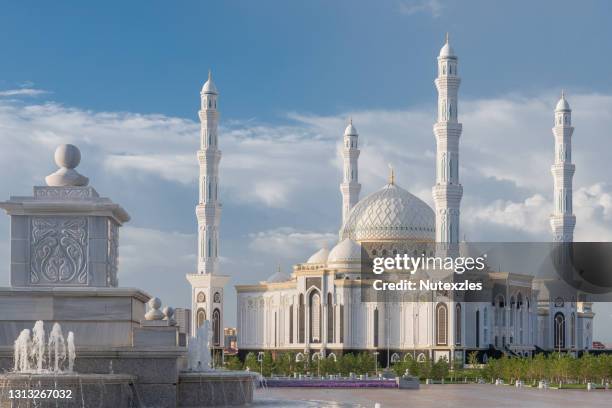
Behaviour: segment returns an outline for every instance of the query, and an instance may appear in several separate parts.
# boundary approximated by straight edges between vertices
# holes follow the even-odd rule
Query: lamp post
[[[263,368],[264,352],[260,351],[258,354],[258,355],[257,359],[260,364],[260,373],[262,376],[263,378]]]

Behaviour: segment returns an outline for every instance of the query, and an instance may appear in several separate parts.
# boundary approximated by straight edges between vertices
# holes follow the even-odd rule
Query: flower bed
[[[395,380],[386,380],[370,379],[366,380],[350,379],[276,379],[272,378],[266,380],[266,387],[286,387],[309,388],[399,388]]]

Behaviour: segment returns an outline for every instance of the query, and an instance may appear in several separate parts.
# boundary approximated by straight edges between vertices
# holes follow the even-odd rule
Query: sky
[[[51,156],[58,143],[76,143],[84,157],[78,169],[100,193],[123,205],[133,218],[121,231],[119,284],[139,287],[175,307],[189,306],[189,287],[183,275],[195,271],[198,126],[199,92],[210,68],[219,89],[222,217],[221,226],[221,270],[232,277],[224,303],[226,326],[235,324],[235,284],[255,283],[274,273],[278,264],[285,272],[323,246],[336,243],[341,213],[339,144],[349,115],[360,133],[362,197],[384,186],[389,163],[396,169],[397,183],[431,204],[435,143],[432,131],[437,96],[433,82],[437,55],[447,31],[459,59],[461,82],[459,115],[464,129],[461,141],[462,234],[469,241],[544,241],[550,238],[548,219],[552,206],[552,110],[563,88],[573,109],[574,136],[576,240],[603,241],[612,240],[612,165],[610,161],[612,117],[612,54],[610,50],[612,3],[605,1],[513,1],[390,0],[386,1],[239,1],[23,2],[4,3],[0,9],[0,159],[3,164],[0,197],[29,194],[55,167]],[[612,307],[596,304],[595,339],[612,343]],[[8,217],[0,217],[0,284],[8,284]]]

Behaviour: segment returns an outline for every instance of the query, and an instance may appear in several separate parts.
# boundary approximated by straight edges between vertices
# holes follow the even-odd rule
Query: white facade
[[[305,354],[322,353],[326,355],[367,350],[389,355],[391,362],[407,358],[465,358],[468,351],[478,351],[481,355],[530,355],[539,349],[577,351],[590,348],[592,340],[592,313],[589,304],[576,302],[542,303],[533,275],[488,271],[484,276],[489,285],[482,300],[474,302],[450,295],[434,301],[431,293],[422,295],[417,301],[363,302],[361,295],[361,252],[363,247],[373,256],[400,253],[422,252],[435,245],[445,248],[459,248],[460,205],[463,189],[459,181],[459,140],[463,127],[458,121],[458,91],[460,80],[457,70],[457,59],[447,38],[438,58],[438,77],[435,82],[438,93],[438,115],[434,130],[436,141],[436,178],[433,192],[435,212],[424,202],[396,184],[393,174],[383,188],[359,200],[357,133],[351,121],[344,134],[343,143],[342,222],[338,244],[330,251],[320,249],[305,262],[295,265],[290,276],[279,271],[259,284],[237,286],[238,346],[241,352],[268,350],[277,351],[289,350]],[[552,219],[553,231],[570,241],[575,221],[571,212],[571,175],[573,171],[570,152],[571,122],[569,106],[556,109],[555,140],[555,197],[563,197],[563,206],[556,205]],[[566,316],[562,325],[554,320],[560,311]],[[554,331],[567,342],[555,342]]]
[[[230,277],[218,274],[219,252],[219,228],[221,213],[221,206],[219,198],[219,163],[222,156],[218,146],[218,127],[219,113],[217,109],[218,92],[209,70],[208,78],[201,91],[201,108],[198,112],[201,124],[200,139],[200,148],[197,153],[199,165],[199,201],[196,207],[196,215],[198,223],[198,250],[197,273],[186,275],[192,287],[191,331],[193,336],[205,320],[211,320],[213,332],[213,342],[216,347],[223,347],[223,289]]]

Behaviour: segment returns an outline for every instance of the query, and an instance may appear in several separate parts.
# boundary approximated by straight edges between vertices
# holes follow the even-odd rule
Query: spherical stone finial
[[[164,318],[164,314],[159,310],[162,304],[160,299],[157,297],[153,297],[148,301],[147,305],[148,305],[150,309],[145,315],[145,319],[148,320],[161,320]]]
[[[69,144],[62,144],[56,148],[54,156],[56,165],[60,167],[71,169],[75,168],[79,165],[81,158],[81,154],[79,149],[75,145]]]
[[[148,305],[150,307],[153,309],[159,309],[161,306],[161,301],[158,297],[154,297],[149,300]]]
[[[47,176],[45,180],[48,186],[56,187],[75,186],[86,186],[90,182],[88,178],[78,173],[75,169],[79,164],[81,159],[81,154],[79,149],[75,146],[71,144],[63,144],[56,148],[54,156],[55,162],[59,169],[55,172]]]
[[[175,309],[169,306],[165,306],[162,311],[164,315],[163,321],[164,320],[168,321],[169,325],[172,326],[176,325],[176,320],[174,319]]]

